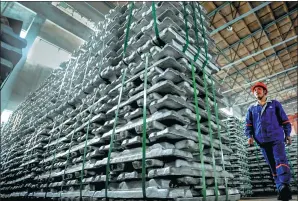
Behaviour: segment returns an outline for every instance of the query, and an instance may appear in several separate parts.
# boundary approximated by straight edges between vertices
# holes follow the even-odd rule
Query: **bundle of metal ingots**
[[[248,148],[249,155],[248,159],[249,163],[249,169],[251,180],[252,187],[252,191],[254,195],[259,195],[264,194],[268,195],[268,193],[277,193],[277,192],[273,177],[272,177],[270,169],[263,156],[260,149],[256,144],[255,146],[251,147]],[[286,151],[291,171],[292,177],[291,183],[292,189],[293,192],[297,192],[297,188],[295,188],[297,185],[297,177],[298,173],[297,162],[297,137],[295,136],[291,139],[293,139],[293,144],[291,145],[286,147]]]
[[[263,156],[260,149],[261,148],[256,145],[255,146],[249,147],[248,150],[249,169],[251,180],[253,195],[273,193],[277,192],[275,186],[274,182],[270,169]]]
[[[240,200],[240,194],[236,188],[226,188],[226,182],[235,177],[223,168],[225,163],[223,156],[233,151],[223,143],[228,143],[227,137],[218,135],[227,126],[220,120],[226,117],[216,111],[218,107],[224,107],[223,97],[215,91],[211,75],[219,70],[214,63],[213,42],[209,37],[210,27],[205,10],[197,3],[162,2],[148,3],[137,2],[114,8],[98,26],[98,31],[79,50],[75,51],[63,70],[57,70],[16,110],[3,130],[4,136],[10,136],[3,141],[1,184],[1,197],[50,198],[56,200],[101,200],[106,198],[125,200],[144,200],[144,193],[147,199],[158,200],[201,200],[205,196],[210,200],[227,200]],[[196,115],[193,81],[196,87],[199,116]],[[202,67],[206,59],[206,54],[208,58],[205,77]],[[142,184],[142,171],[145,165],[145,180]],[[196,74],[192,80],[192,64]],[[183,50],[188,35],[188,47]],[[146,139],[142,141],[143,132],[146,131]],[[203,48],[206,41],[208,52]],[[143,113],[147,116],[144,124]],[[143,156],[147,159],[142,163]]]
[[[298,172],[298,136],[296,135],[297,136],[292,136],[292,145],[286,147],[287,159],[288,157],[290,168],[291,168],[292,180],[291,179],[292,192],[298,193],[297,185],[298,186],[297,180]]]
[[[229,159],[230,163],[226,168],[226,170],[234,175],[234,178],[229,181],[229,186],[236,188],[240,191],[242,197],[252,196],[252,189],[248,165],[248,154],[246,144],[247,146],[247,139],[243,132],[244,132],[243,123],[242,121],[234,117],[230,117],[222,121],[227,124],[227,131],[222,131],[223,136],[227,136],[230,142],[226,145],[233,150],[233,153],[225,157]]]

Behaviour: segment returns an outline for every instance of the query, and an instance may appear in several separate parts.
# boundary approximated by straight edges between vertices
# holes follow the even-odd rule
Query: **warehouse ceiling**
[[[201,2],[208,13],[213,30],[212,35],[216,45],[215,51],[218,55],[216,59],[217,63],[221,70],[214,76],[220,84],[220,90],[225,96],[229,97],[229,107],[241,107],[242,116],[246,111],[247,106],[255,101],[250,91],[250,86],[257,81],[261,81],[268,84],[270,98],[278,100],[283,103],[288,114],[297,113],[297,37],[298,27],[297,11],[298,7],[297,2],[222,2]],[[70,34],[86,41],[95,29],[98,22],[103,20],[105,15],[116,6],[124,4],[126,2],[20,2],[16,4],[25,7],[34,12],[42,15],[52,23],[63,29]],[[50,40],[54,40],[49,35],[55,35],[57,30],[46,29],[41,33]],[[56,40],[54,44],[68,50],[66,40]],[[31,12],[24,16],[24,18],[32,19]],[[73,49],[78,42],[75,44],[68,41]]]
[[[270,98],[279,100],[285,107],[288,114],[297,112],[297,38],[298,26],[297,11],[298,7],[297,2],[204,2],[204,6],[207,12],[214,30],[212,37],[216,43],[218,56],[216,60],[221,69],[215,76],[221,85],[221,92],[230,98],[230,106],[241,106],[243,114],[250,103],[256,101],[250,92],[250,87],[257,81],[265,82],[268,86]]]

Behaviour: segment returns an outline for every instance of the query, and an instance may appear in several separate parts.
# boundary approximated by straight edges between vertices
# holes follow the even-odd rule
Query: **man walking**
[[[279,195],[278,199],[285,201],[292,199],[291,192],[289,184],[290,184],[291,176],[290,169],[286,155],[285,148],[285,142],[289,145],[292,143],[290,135],[291,131],[291,125],[280,103],[275,100],[268,100],[267,97],[268,90],[266,85],[260,81],[250,88],[257,100],[257,102],[251,105],[248,109],[246,120],[245,134],[248,138],[248,145],[253,145],[254,139],[260,147],[263,155],[271,170]]]

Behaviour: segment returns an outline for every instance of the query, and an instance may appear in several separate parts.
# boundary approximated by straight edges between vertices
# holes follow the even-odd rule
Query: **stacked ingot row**
[[[243,122],[235,117],[230,117],[222,121],[227,125],[227,130],[222,132],[224,136],[228,137],[229,141],[227,145],[233,152],[233,153],[226,156],[230,162],[229,166],[227,166],[226,170],[234,175],[234,178],[229,181],[229,186],[237,189],[241,192],[241,197],[246,197],[252,195],[252,189],[248,165],[248,151],[246,146],[248,141],[243,133]]]
[[[252,189],[254,195],[275,193],[276,191],[274,182],[270,169],[263,156],[260,149],[256,144],[255,146],[249,147],[248,146],[248,150],[249,170],[251,179]]]
[[[252,147],[248,147],[248,155],[250,178],[251,176],[252,191],[254,196],[262,194],[266,194],[277,193],[277,191],[272,174],[271,173],[269,166],[266,162],[263,156],[259,147],[259,146],[256,145]],[[297,192],[297,175],[298,171],[297,166],[297,136],[293,136],[293,144],[289,146],[286,146],[287,157],[289,162],[289,165],[291,170],[292,178],[291,182],[292,190],[293,192]]]
[[[298,175],[298,137],[297,135],[293,135],[295,136],[292,136],[292,145],[286,147],[286,151],[289,162],[289,163],[291,170],[291,176],[292,174],[291,182],[292,192],[297,193],[298,191],[297,187],[298,185],[298,179],[297,181]]]
[[[59,71],[55,81],[49,81],[48,89],[39,91],[45,92],[43,99],[37,98],[41,104],[45,99],[49,105],[37,108],[34,104],[30,111],[40,113],[40,108],[46,108],[40,119],[27,117],[26,127],[22,128],[23,136],[15,139],[17,149],[27,143],[27,148],[18,153],[14,148],[13,153],[20,154],[20,160],[13,167],[6,161],[3,166],[5,172],[1,192],[7,196],[22,196],[55,198],[65,200],[75,200],[82,196],[86,200],[91,198],[100,200],[105,197],[106,168],[111,137],[115,133],[110,159],[111,168],[107,197],[117,199],[143,199],[141,172],[144,92],[145,65],[148,64],[146,99],[146,175],[145,190],[147,198],[185,200],[198,200],[202,195],[202,173],[206,175],[207,196],[211,199],[215,199],[214,174],[211,155],[215,155],[215,167],[219,192],[219,200],[225,200],[225,178],[230,179],[233,175],[223,170],[221,154],[221,149],[224,154],[231,153],[231,149],[220,142],[228,142],[226,137],[219,138],[218,131],[226,126],[217,120],[211,79],[206,76],[205,86],[201,68],[205,60],[204,41],[202,36],[203,28],[206,33],[209,61],[205,69],[209,75],[219,70],[214,63],[212,49],[213,43],[209,36],[209,22],[203,10],[201,20],[198,10],[201,6],[197,2],[193,4],[196,11],[194,16],[191,4],[186,3],[185,7],[180,2],[155,2],[156,24],[155,28],[151,3],[134,3],[131,25],[128,32],[125,31],[130,19],[131,4],[115,8],[106,16],[106,20],[99,25],[99,30],[80,50],[75,52],[63,71]],[[199,157],[198,138],[198,131],[191,74],[191,64],[197,53],[198,59],[194,64],[200,114],[200,127],[205,165],[202,169]],[[189,45],[184,54],[182,50],[186,42],[185,22],[183,11],[187,13]],[[236,188],[228,188],[229,200],[237,200],[240,196]],[[198,25],[199,43],[201,50],[199,54],[195,40],[195,16]],[[221,96],[216,92],[216,102],[222,106]],[[127,38],[128,44],[123,60],[124,44]],[[127,73],[122,87],[123,72]],[[20,136],[19,128],[14,136]],[[118,118],[114,117],[119,107]],[[211,109],[211,116],[208,115],[207,109]],[[116,130],[112,128],[116,120]],[[18,179],[14,176],[17,171]],[[118,104],[120,94],[122,95]]]

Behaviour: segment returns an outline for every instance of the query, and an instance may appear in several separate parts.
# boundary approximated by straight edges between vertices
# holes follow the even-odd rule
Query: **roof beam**
[[[79,12],[81,15],[92,21],[96,23],[105,19],[104,15],[101,13],[96,9],[89,4],[85,2],[81,1],[72,2],[70,1],[64,2],[69,5]]]
[[[226,69],[232,67],[232,66],[248,59],[264,52],[268,50],[276,47],[283,44],[295,39],[298,37],[297,35],[296,35],[292,37],[287,39],[272,46],[266,48],[254,53],[240,59],[234,62],[229,64],[222,67],[220,68],[222,69]]]
[[[258,33],[264,30],[264,31],[268,29],[268,28],[284,19],[289,16],[296,12],[298,9],[298,8],[296,8],[282,16],[275,20],[271,22],[264,26],[264,29],[261,28],[246,36],[242,38],[236,42],[227,47],[222,50],[223,52],[231,48],[235,47],[240,43],[242,43],[249,38],[251,38],[251,37],[256,35]]]
[[[283,49],[278,51],[275,53],[271,54],[271,55],[256,62],[238,71],[243,72],[245,70],[247,70],[265,61],[275,57],[277,54],[277,56],[282,53],[282,52],[287,50],[291,48],[296,45],[298,44],[296,43],[293,44]],[[237,74],[239,72],[236,72],[231,74],[227,76],[226,75],[226,79],[233,76]],[[224,81],[222,80],[224,79],[220,80],[220,82]]]
[[[103,3],[105,2],[95,1],[89,1],[85,3],[87,4],[104,15],[108,14],[110,9],[111,9],[110,7],[105,4]]]
[[[293,97],[293,98],[288,99],[282,102],[284,104],[291,104],[296,102],[297,104],[297,97]]]
[[[257,82],[264,81],[262,80],[273,78],[271,77],[276,77],[280,75],[288,72],[294,70],[296,70],[298,66],[295,66],[287,69],[274,74],[267,77],[263,77],[259,79],[249,83],[247,83],[241,86],[245,86],[245,87],[249,86],[254,83]],[[243,88],[240,86],[238,87],[236,87],[232,89],[222,92],[222,94],[224,94],[235,90],[238,89]]]
[[[211,32],[210,35],[213,35],[218,32],[228,27],[238,21],[242,19],[259,10],[270,4],[272,2],[266,2],[252,9],[248,12],[244,13],[246,14],[241,15],[225,24],[224,25],[219,27]]]
[[[213,16],[222,9],[228,5],[232,3],[229,1],[230,2],[225,2],[218,7],[207,14],[207,15],[209,18]]]
[[[113,3],[105,1],[102,2],[106,5],[111,9],[114,9],[116,7]]]
[[[93,32],[91,29],[75,19],[62,11],[54,6],[50,3],[46,2],[28,2],[22,1],[17,3],[24,6],[37,13],[49,20],[73,34],[87,41],[89,37]]]

